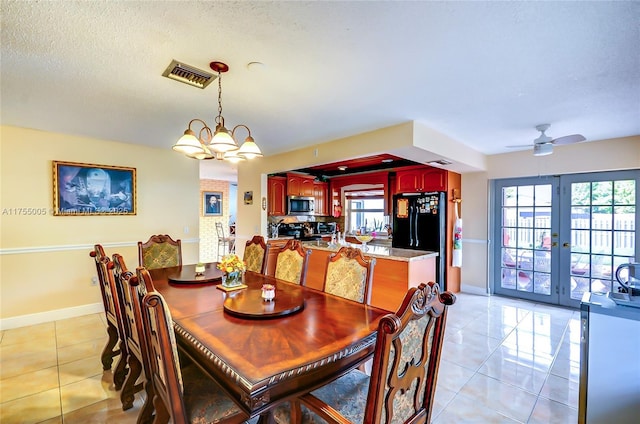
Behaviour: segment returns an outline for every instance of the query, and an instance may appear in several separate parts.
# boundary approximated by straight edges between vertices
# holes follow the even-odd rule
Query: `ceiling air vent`
[[[168,78],[202,89],[206,88],[209,84],[215,80],[217,76],[214,74],[209,73],[188,65],[179,62],[175,60],[173,60],[163,73],[162,75]]]
[[[438,160],[431,161],[426,163],[429,165],[433,165],[431,166],[438,165],[444,166],[449,165],[453,163],[449,161],[444,159],[440,159]]]

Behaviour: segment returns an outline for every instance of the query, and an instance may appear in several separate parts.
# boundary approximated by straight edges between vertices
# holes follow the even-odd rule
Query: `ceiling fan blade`
[[[533,145],[530,143],[527,144],[511,145],[504,146],[507,148],[523,148],[530,147]]]
[[[572,134],[574,135],[570,135],[557,138],[551,141],[553,144],[558,145],[563,145],[576,143],[581,142],[586,140],[587,139],[583,136],[579,134]]]

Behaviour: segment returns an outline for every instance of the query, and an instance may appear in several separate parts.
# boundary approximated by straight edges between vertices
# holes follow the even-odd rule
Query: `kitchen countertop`
[[[428,251],[423,251],[395,248],[372,244],[367,244],[367,251],[363,252],[365,255],[377,258],[409,262],[438,256],[438,252]],[[334,252],[343,246],[350,246],[352,247],[361,248],[361,244],[349,243],[345,243],[342,245],[330,245],[330,243],[320,240],[314,241],[306,241],[302,242],[303,246],[314,249]]]

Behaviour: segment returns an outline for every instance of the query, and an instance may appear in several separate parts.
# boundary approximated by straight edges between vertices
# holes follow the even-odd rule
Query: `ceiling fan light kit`
[[[549,155],[553,153],[553,145],[550,143],[535,143],[534,146],[534,156],[544,156]]]
[[[216,125],[214,132],[202,119],[193,119],[189,122],[188,127],[184,134],[172,148],[188,157],[200,160],[206,160],[210,159],[225,160],[235,163],[245,160],[263,156],[260,149],[251,135],[250,128],[243,124],[238,124],[230,132],[225,126],[224,118],[222,114],[221,85],[221,73],[227,72],[229,68],[225,63],[215,61],[210,63],[211,69],[218,73],[218,114],[215,119]],[[249,133],[243,144],[239,147],[234,137],[235,131],[240,128],[244,128]],[[192,128],[194,122],[202,126],[197,137]]]

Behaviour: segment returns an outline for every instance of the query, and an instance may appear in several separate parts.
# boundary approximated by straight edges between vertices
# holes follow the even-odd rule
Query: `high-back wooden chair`
[[[246,242],[245,251],[244,249],[243,259],[246,264],[246,270],[264,274],[266,269],[267,246],[264,239],[261,235],[254,235],[252,239]]]
[[[312,250],[304,248],[298,240],[291,239],[277,252],[274,276],[279,279],[302,285],[306,285],[306,274],[309,260]]]
[[[135,399],[135,394],[145,388],[147,397],[140,412],[138,422],[143,423],[150,422],[153,412],[152,398],[153,394],[152,386],[146,377],[150,373],[143,358],[147,356],[140,306],[142,298],[147,291],[145,287],[139,285],[135,274],[128,270],[123,257],[115,253],[113,257],[115,282],[121,298],[121,309],[126,342],[128,353],[128,372],[121,393],[121,400],[124,411],[131,408]],[[144,378],[143,382],[137,383],[141,374]]]
[[[170,312],[161,294],[155,291],[149,291],[143,298],[141,308],[143,325],[148,354],[147,358],[149,370],[148,378],[152,381],[155,412],[154,424],[166,423],[170,421],[175,424],[194,423],[241,423],[248,419],[248,415],[242,412],[234,402],[215,381],[204,374],[197,366],[192,364],[181,369],[177,349],[177,345]],[[145,268],[141,267],[137,269],[137,281],[146,287],[153,287],[151,276]]]
[[[386,315],[379,321],[371,377],[355,369],[329,384],[299,398],[303,405],[329,423],[406,423],[430,423],[446,321],[447,307],[455,303],[456,297],[450,292],[440,293],[438,285],[431,282],[409,290],[397,312]],[[290,422],[290,411],[288,405],[282,404],[273,412],[278,423]],[[302,422],[318,422],[306,411],[302,416]]]
[[[343,247],[328,256],[325,274],[323,290],[328,293],[339,296],[362,303],[369,304],[371,299],[371,289],[373,281],[373,273],[376,260],[371,257],[365,257],[360,249],[351,247]]]
[[[101,359],[104,371],[111,369],[114,356],[121,355],[113,372],[114,387],[118,390],[122,387],[127,373],[127,364],[128,354],[125,340],[124,339],[124,331],[120,307],[120,303],[117,290],[115,286],[113,271],[114,264],[105,253],[103,248],[100,244],[96,244],[93,251],[90,252],[90,256],[94,258],[104,307],[107,326],[108,339],[101,355]]]
[[[174,240],[168,235],[152,235],[147,242],[138,241],[138,251],[139,265],[149,269],[166,268],[182,265],[182,260],[181,239]]]

